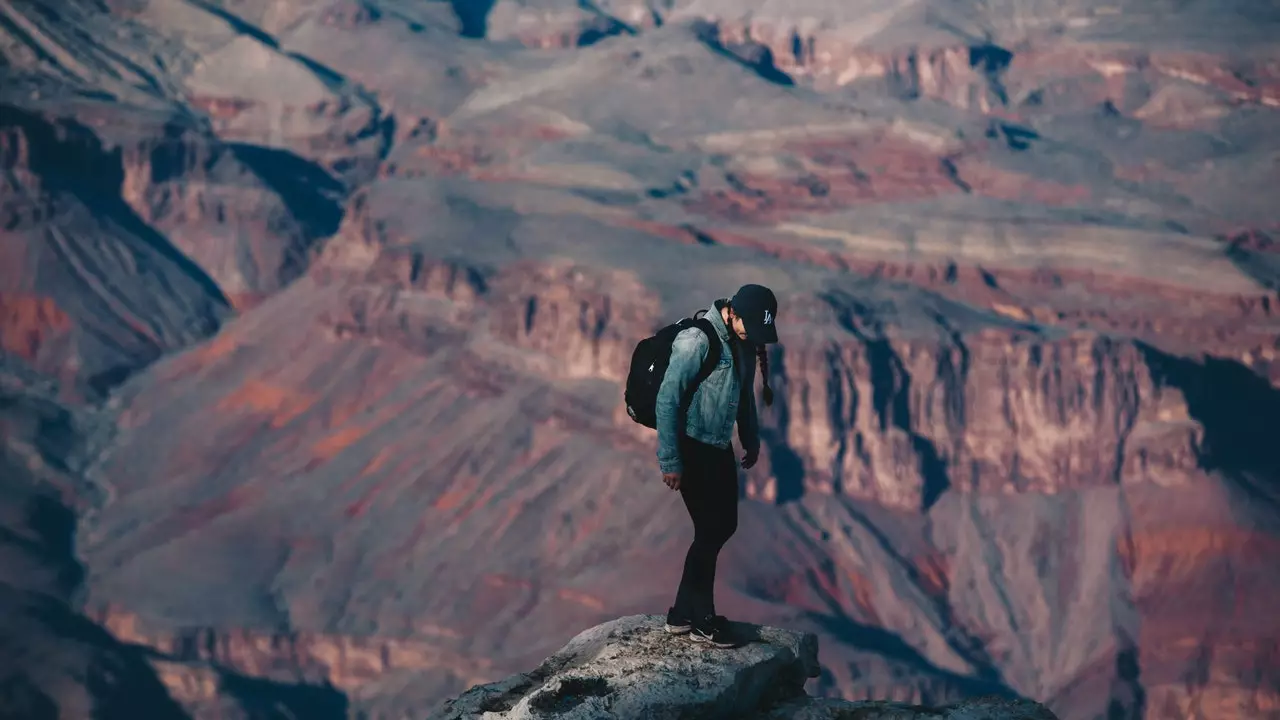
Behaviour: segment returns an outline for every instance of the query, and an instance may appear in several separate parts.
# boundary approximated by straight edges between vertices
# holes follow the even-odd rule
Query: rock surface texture
[[[583,632],[532,671],[473,688],[446,702],[427,717],[431,720],[491,720],[671,718],[786,720],[1057,720],[1046,708],[1030,701],[990,698],[969,700],[951,707],[929,708],[892,703],[814,699],[805,694],[805,681],[819,676],[817,637],[811,634],[743,623],[732,623],[735,647],[722,649],[699,645],[687,637],[666,634],[661,615],[621,617]]]
[[[21,688],[23,704],[76,717],[127,698],[196,718],[402,718],[539,663],[582,627],[668,607],[692,532],[681,503],[656,477],[653,435],[626,418],[620,384],[636,340],[750,281],[770,285],[782,300],[760,462],[741,476],[740,528],[720,559],[718,609],[737,620],[814,634],[822,663],[805,712],[823,713],[823,699],[947,707],[971,697],[1025,697],[1070,720],[1271,720],[1280,711],[1280,278],[1280,5],[1254,0],[595,0],[0,0],[0,419],[4,460],[0,541],[13,569],[0,641],[60,657],[31,678],[6,668],[0,688]]]

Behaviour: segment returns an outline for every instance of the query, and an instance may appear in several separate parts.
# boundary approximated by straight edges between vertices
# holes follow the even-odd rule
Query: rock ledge
[[[533,671],[475,687],[438,707],[429,717],[433,720],[515,720],[554,718],[561,720],[632,719],[752,718],[764,720],[1058,720],[1045,707],[1028,701],[993,698],[974,699],[940,709],[881,702],[855,702],[806,696],[805,682],[819,674],[817,637],[812,634],[735,622],[733,628],[740,645],[730,649],[709,648],[664,632],[662,616],[638,615],[613,620],[582,632]]]

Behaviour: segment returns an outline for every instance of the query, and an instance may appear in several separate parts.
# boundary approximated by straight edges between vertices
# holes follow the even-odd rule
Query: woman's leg
[[[714,584],[718,553],[737,528],[738,490],[736,462],[731,450],[717,448],[689,441],[687,450],[682,449],[685,468],[680,491],[694,526],[694,539],[687,553],[682,577],[675,604],[676,612],[696,621],[715,613]]]

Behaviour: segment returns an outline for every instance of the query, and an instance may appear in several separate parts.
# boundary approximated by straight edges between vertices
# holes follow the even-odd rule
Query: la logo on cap
[[[765,310],[764,315],[763,324],[768,325],[772,324],[773,318],[772,314],[769,310]]]

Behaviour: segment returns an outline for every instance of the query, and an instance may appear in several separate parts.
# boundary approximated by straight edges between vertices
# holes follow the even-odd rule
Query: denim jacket
[[[680,402],[689,384],[696,376],[709,349],[709,341],[701,329],[692,328],[682,331],[674,341],[668,366],[656,399],[659,468],[664,473],[681,472],[683,468],[679,452],[679,435],[720,448],[729,448],[736,421],[740,441],[746,454],[758,453],[759,447],[758,419],[754,389],[755,369],[754,346],[731,336],[719,311],[726,301],[719,299],[707,312],[705,316],[715,328],[721,340],[721,355],[718,366],[699,387],[692,397],[682,433],[680,426]]]

